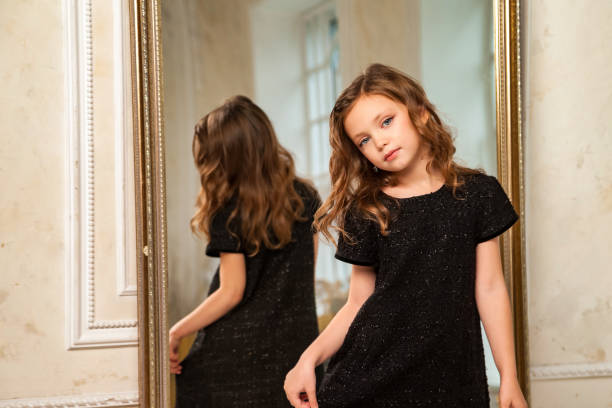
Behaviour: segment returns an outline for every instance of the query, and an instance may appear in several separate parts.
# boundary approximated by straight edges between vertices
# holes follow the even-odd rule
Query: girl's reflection
[[[196,213],[192,219],[192,230],[208,239],[206,255],[220,257],[220,264],[211,283],[208,296],[199,306],[173,326],[170,331],[170,354],[171,372],[177,375],[177,407],[222,407],[237,406],[288,407],[283,387],[284,376],[318,334],[314,292],[314,260],[316,255],[317,241],[312,229],[313,216],[320,204],[319,194],[309,183],[295,176],[293,158],[278,142],[271,123],[265,113],[246,96],[234,96],[196,123],[193,144],[193,154],[201,183]],[[186,359],[179,363],[177,351],[180,339],[197,330],[197,337]]]

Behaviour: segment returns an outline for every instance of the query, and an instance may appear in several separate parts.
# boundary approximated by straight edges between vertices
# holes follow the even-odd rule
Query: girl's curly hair
[[[330,230],[337,230],[347,241],[352,239],[345,233],[343,223],[348,211],[353,207],[367,218],[378,223],[382,234],[386,234],[391,212],[381,203],[379,194],[383,186],[393,185],[397,183],[392,173],[380,170],[374,173],[369,162],[349,138],[344,129],[344,122],[348,114],[359,98],[365,95],[382,95],[406,106],[409,116],[430,152],[432,158],[426,167],[428,172],[433,168],[438,169],[444,177],[446,185],[451,186],[455,196],[456,189],[464,183],[461,177],[468,174],[483,173],[483,169],[472,169],[461,166],[453,161],[453,156],[456,151],[450,131],[441,121],[434,106],[428,99],[421,85],[407,75],[391,67],[380,64],[371,64],[338,96],[330,116],[330,133],[329,137],[332,150],[329,167],[332,186],[330,194],[316,213],[314,225],[317,230],[322,232],[329,242],[335,242]],[[429,113],[426,123],[420,120],[425,109]]]
[[[201,187],[196,204],[197,210],[191,221],[191,230],[197,234],[203,234],[210,240],[210,224],[213,216],[232,199],[236,199],[237,204],[226,223],[228,229],[235,237],[240,232],[240,237],[250,256],[254,255],[264,246],[271,249],[278,249],[291,242],[293,221],[304,221],[304,203],[293,185],[296,179],[294,162],[290,153],[279,144],[272,125],[266,113],[247,97],[239,95],[230,98],[196,123],[192,147],[194,160],[200,176]],[[232,231],[230,227],[231,220],[239,220],[240,231]],[[298,179],[307,185],[306,180]]]

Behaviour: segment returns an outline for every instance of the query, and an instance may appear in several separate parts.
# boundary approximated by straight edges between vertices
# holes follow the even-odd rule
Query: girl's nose
[[[379,149],[383,149],[388,143],[388,138],[385,134],[377,133],[379,134],[375,134],[373,138],[375,146]]]

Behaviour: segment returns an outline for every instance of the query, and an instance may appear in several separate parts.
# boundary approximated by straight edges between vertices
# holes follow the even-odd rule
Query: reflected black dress
[[[479,315],[475,299],[475,265],[477,244],[497,236],[514,224],[518,216],[498,180],[485,174],[466,176],[466,183],[456,191],[458,199],[453,197],[452,188],[445,185],[435,192],[397,200],[381,192],[381,200],[392,212],[388,235],[383,237],[377,224],[351,211],[345,220],[345,229],[357,242],[353,246],[340,239],[336,258],[352,264],[374,266],[376,273],[375,290],[358,311],[339,350],[332,357],[317,393],[320,408],[402,407],[489,408],[489,399]]]
[[[314,290],[313,237],[312,224],[314,213],[320,204],[319,194],[313,189],[296,180],[294,186],[304,201],[306,221],[294,223],[291,242],[280,250],[261,249],[255,257],[246,257],[246,287],[242,301],[226,315],[197,333],[196,339],[189,353],[182,363],[182,374],[176,376],[178,408],[275,407],[291,407],[286,397],[283,387],[285,376],[297,362],[301,354],[318,335]],[[226,228],[226,222],[234,206],[230,204],[214,215],[210,229],[211,239],[205,251],[210,256],[219,256],[221,252],[243,252],[240,239],[233,236]],[[209,295],[219,288],[219,269],[218,267],[209,288]],[[237,222],[229,225],[232,231],[240,232]],[[318,370],[320,380],[322,372]]]

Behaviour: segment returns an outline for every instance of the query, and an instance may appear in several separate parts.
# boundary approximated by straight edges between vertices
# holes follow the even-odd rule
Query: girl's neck
[[[425,194],[432,192],[437,191],[445,181],[441,171],[434,166],[430,166],[430,173],[426,169],[427,163],[431,161],[431,156],[423,152],[418,155],[413,164],[401,171],[394,174],[396,183],[392,186],[387,186],[383,188],[383,192],[395,196],[400,196],[404,197]]]

